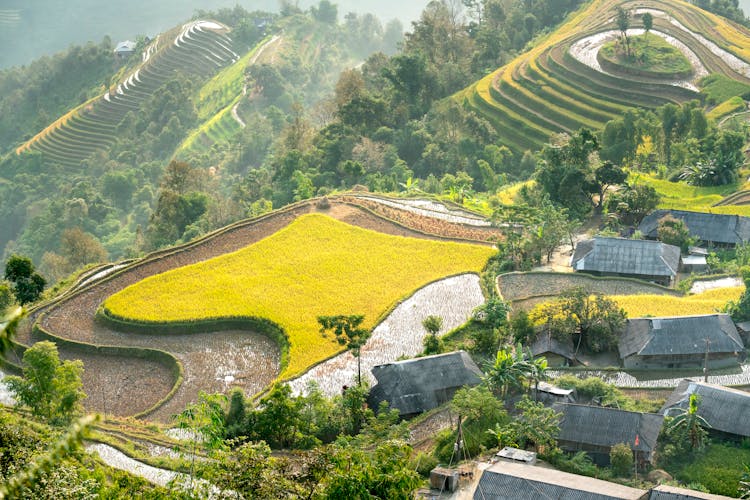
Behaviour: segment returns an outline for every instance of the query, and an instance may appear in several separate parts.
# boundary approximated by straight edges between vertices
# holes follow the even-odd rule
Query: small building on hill
[[[582,272],[599,276],[615,276],[636,278],[654,282],[667,286],[672,285],[680,266],[680,249],[675,246],[653,241],[618,238],[597,237],[578,243],[571,261],[571,265],[576,272]]]
[[[658,369],[681,368],[699,368],[704,365],[707,351],[709,368],[736,366],[743,360],[745,349],[744,344],[730,316],[726,314],[712,314],[683,317],[641,318],[628,319],[625,328],[618,341],[618,349],[623,365],[627,368],[651,368]]]
[[[678,415],[689,407],[690,395],[695,394],[699,396],[698,414],[705,419],[710,426],[708,432],[720,436],[735,439],[750,437],[750,393],[718,385],[694,381],[686,379],[680,382],[666,401],[660,412],[666,416],[673,416]]]
[[[540,332],[531,344],[530,348],[533,358],[545,357],[549,366],[553,367],[570,366],[575,364],[575,350],[573,346],[572,336],[568,335],[565,340],[561,340],[555,337],[549,332]]]
[[[126,40],[118,43],[114,50],[115,56],[122,59],[126,59],[133,55],[135,51],[136,47],[136,42]]]
[[[600,500],[647,500],[648,491],[628,487],[618,484],[538,466],[500,461],[484,470],[473,495],[474,500],[527,500],[550,499]]]
[[[474,386],[481,383],[482,372],[465,351],[455,352],[424,357],[380,365],[373,367],[372,372],[378,383],[372,388],[368,401],[371,407],[377,408],[382,401],[387,401],[390,407],[398,409],[402,417],[408,418],[435,408],[451,400],[458,389],[465,386]]]
[[[554,410],[562,413],[558,440],[558,444],[563,450],[571,452],[585,451],[598,465],[608,465],[611,448],[620,443],[627,444],[637,455],[638,460],[642,462],[650,462],[657,443],[657,439],[662,427],[664,416],[659,414],[640,413],[605,407],[562,403],[551,406]]]
[[[750,218],[734,215],[708,213],[678,210],[656,210],[643,219],[638,228],[645,238],[656,239],[659,221],[664,217],[668,215],[684,222],[689,232],[703,244],[717,246],[734,246],[750,240]]]

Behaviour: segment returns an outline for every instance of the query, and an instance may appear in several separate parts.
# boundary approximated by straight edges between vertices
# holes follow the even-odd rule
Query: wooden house
[[[633,412],[607,407],[560,403],[552,406],[554,410],[562,413],[558,443],[561,449],[572,452],[585,451],[598,465],[608,465],[611,448],[617,444],[625,443],[637,454],[638,461],[650,463],[664,419],[664,415]]]
[[[702,368],[708,351],[708,365],[712,368],[735,366],[744,358],[745,346],[730,316],[726,314],[712,314],[683,317],[641,318],[628,319],[625,328],[618,341],[618,350],[624,366],[628,368],[649,368],[658,369],[681,368]]]
[[[656,210],[644,218],[639,227],[640,232],[647,238],[656,240],[659,221],[666,216],[671,216],[676,219],[683,221],[689,232],[702,244],[713,246],[719,246],[732,247],[750,240],[750,218],[736,215],[721,214],[676,210]]]
[[[613,276],[637,278],[668,286],[674,282],[680,266],[680,249],[675,246],[653,241],[618,238],[596,237],[578,243],[571,261],[571,265],[576,272],[582,272],[599,276]]]
[[[374,366],[372,372],[378,383],[372,388],[368,401],[371,407],[377,408],[382,401],[387,401],[390,407],[398,409],[402,417],[408,418],[437,407],[451,400],[456,391],[462,387],[478,385],[483,374],[467,353],[462,350],[450,353],[441,354]]]

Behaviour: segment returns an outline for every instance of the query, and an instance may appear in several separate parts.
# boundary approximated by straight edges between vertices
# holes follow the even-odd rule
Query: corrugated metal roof
[[[651,490],[650,493],[649,500],[722,500],[732,498],[726,496],[700,492],[683,488],[665,485],[659,485]]]
[[[499,500],[503,499],[524,500],[554,499],[559,500],[604,500],[621,499],[638,500],[647,498],[647,491],[628,487],[597,479],[568,473],[552,469],[503,461],[495,464],[483,472],[473,496],[474,500]]]
[[[560,423],[560,429],[559,440],[597,446],[610,447],[620,443],[628,444],[632,449],[649,452],[655,448],[657,438],[663,424],[663,415],[634,412],[604,407],[562,403],[558,403],[552,406],[557,411],[563,413]],[[635,445],[636,434],[640,443]]]
[[[579,243],[572,260],[572,267],[578,271],[585,271],[634,275],[674,277],[679,269],[680,257],[680,248],[649,240],[636,240],[620,238],[611,238],[597,237]]]
[[[547,353],[551,353],[559,355],[571,361],[575,359],[574,352],[573,342],[570,335],[566,336],[564,341],[556,338],[549,333],[541,332],[533,342],[530,348],[533,356],[536,357]]]
[[[750,218],[733,215],[720,214],[675,210],[656,210],[643,219],[638,229],[646,236],[650,238],[656,238],[659,220],[665,216],[669,215],[684,222],[691,235],[702,241],[724,244],[736,244],[750,240]]]
[[[627,320],[626,327],[618,342],[618,348],[621,358],[636,354],[644,356],[701,354],[706,350],[705,338],[710,339],[710,353],[731,353],[743,351],[744,345],[730,316],[725,314],[655,318],[635,318]]]
[[[681,381],[667,400],[661,411],[662,415],[669,410],[677,408],[684,409],[688,408],[690,395],[696,393],[699,397],[698,412],[713,429],[723,432],[740,436],[750,437],[750,393],[713,384],[692,381],[688,379]]]
[[[406,415],[424,412],[442,404],[441,395],[444,390],[479,384],[483,374],[467,353],[463,351],[453,352],[380,365],[373,367],[372,373],[379,383],[371,390],[370,400],[374,406],[383,401],[388,401],[390,407],[398,409],[402,415]]]

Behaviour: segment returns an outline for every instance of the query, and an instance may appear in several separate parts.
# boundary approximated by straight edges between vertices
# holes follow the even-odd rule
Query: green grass
[[[744,83],[730,78],[721,74],[714,73],[703,78],[699,83],[702,92],[706,95],[709,102],[718,103],[724,102],[735,96],[750,96],[750,85]]]
[[[494,251],[491,247],[392,236],[348,225],[323,215],[312,214],[301,217],[277,233],[237,252],[147,278],[108,298],[103,305],[113,317],[142,323],[185,322],[225,317],[257,317],[273,321],[285,330],[290,342],[289,363],[281,376],[288,377],[297,374],[340,351],[342,347],[332,338],[324,339],[318,331],[317,317],[321,315],[364,314],[367,328],[374,327],[377,319],[399,300],[431,282],[455,274],[481,271]]]
[[[684,483],[700,483],[712,493],[729,496],[737,496],[740,479],[744,470],[744,464],[750,464],[750,450],[725,444],[710,444],[704,452],[696,454],[690,463],[677,467],[669,471],[679,480]]]
[[[676,48],[657,35],[650,34],[630,37],[630,56],[624,53],[622,43],[619,39],[605,44],[600,50],[599,54],[612,64],[622,67],[626,71],[631,70],[642,71],[666,77],[693,71],[692,66],[688,59]]]
[[[632,174],[630,182],[645,184],[651,186],[657,191],[661,198],[658,208],[695,211],[750,216],[750,206],[735,205],[721,206],[713,206],[725,197],[741,188],[737,184],[709,187],[702,187],[692,186],[684,182],[673,182],[656,178],[650,175]]]
[[[738,96],[734,96],[720,104],[707,113],[707,118],[717,121],[722,118],[731,114],[739,112],[748,109],[742,97]]]

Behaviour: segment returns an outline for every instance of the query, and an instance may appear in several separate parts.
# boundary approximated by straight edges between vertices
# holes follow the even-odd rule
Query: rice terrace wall
[[[133,415],[164,422],[195,398],[199,391],[222,392],[233,386],[241,387],[249,396],[263,391],[274,379],[294,377],[343,350],[333,339],[323,339],[314,323],[315,314],[346,314],[365,313],[368,327],[374,327],[401,301],[428,284],[455,274],[481,271],[494,250],[487,244],[468,243],[456,235],[475,226],[438,217],[427,229],[421,218],[409,228],[409,211],[388,207],[403,222],[399,223],[376,213],[377,199],[368,195],[368,207],[359,206],[355,195],[346,199],[308,200],[254,219],[236,223],[188,244],[154,253],[122,267],[116,265],[85,279],[72,291],[32,311],[18,333],[18,343],[25,345],[48,338],[59,343],[61,357],[83,359],[87,409],[118,415]],[[305,288],[317,298],[325,294],[324,309],[310,311],[306,320],[285,317],[272,308],[274,300],[261,304],[264,293],[278,302],[284,289],[294,301],[304,301]],[[316,267],[309,257],[327,238],[333,247],[344,247],[356,259],[343,266],[340,254]],[[228,261],[249,271],[243,280],[256,280],[254,289],[219,280],[207,287],[208,279],[217,277]],[[194,310],[181,317],[176,315],[178,302]],[[164,281],[164,276],[183,281],[179,287]],[[225,308],[224,312],[202,308],[206,303]],[[164,285],[140,294],[138,289],[160,283]],[[355,310],[349,310],[352,295],[359,297]],[[296,275],[294,269],[303,264],[308,267]],[[118,293],[129,301],[117,303]],[[282,262],[294,262],[293,268],[282,266]],[[207,273],[195,279],[195,270]],[[250,292],[254,300],[241,300]],[[235,296],[235,303],[223,298]]]

